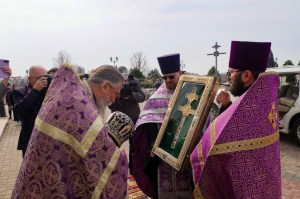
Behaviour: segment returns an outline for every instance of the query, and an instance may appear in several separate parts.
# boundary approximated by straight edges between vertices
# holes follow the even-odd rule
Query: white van
[[[278,100],[279,120],[280,118],[279,125],[279,131],[287,134],[291,134],[298,144],[300,145],[300,107],[299,88],[299,84],[300,66],[281,66],[283,67],[269,68],[268,67],[267,71],[274,71],[278,73],[280,78],[280,84],[278,92]],[[217,112],[218,106],[215,100],[210,113],[212,118]],[[231,97],[232,103],[238,97]],[[220,88],[218,93],[225,88]]]

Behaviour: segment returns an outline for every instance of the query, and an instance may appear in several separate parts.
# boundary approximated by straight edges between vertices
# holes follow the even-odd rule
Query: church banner
[[[189,163],[189,158],[191,153],[201,138],[201,133],[218,89],[220,85],[219,79],[215,77],[190,75],[182,75],[180,79],[168,108],[167,112],[152,150],[154,154],[158,156],[177,170],[179,171],[184,170]]]

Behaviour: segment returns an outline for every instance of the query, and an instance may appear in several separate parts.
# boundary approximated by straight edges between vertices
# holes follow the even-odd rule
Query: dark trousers
[[[7,116],[6,113],[3,99],[0,103],[0,117],[6,117]]]
[[[16,113],[14,109],[13,108],[14,121],[19,121],[20,120],[17,112]]]
[[[11,119],[12,114],[12,110],[10,108],[8,112],[9,112],[9,118]]]

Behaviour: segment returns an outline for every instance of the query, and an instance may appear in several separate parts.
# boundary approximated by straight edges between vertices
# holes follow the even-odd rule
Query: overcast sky
[[[134,52],[142,51],[146,55],[150,69],[158,68],[157,56],[174,53],[179,53],[186,66],[184,70],[202,75],[206,75],[211,66],[215,66],[215,58],[206,54],[214,52],[213,45],[217,42],[221,46],[218,51],[227,53],[218,57],[218,68],[221,73],[227,71],[229,59],[230,45],[232,40],[243,41],[272,42],[272,50],[275,58],[278,58],[278,64],[282,65],[289,58],[296,66],[300,60],[300,28],[299,24],[300,14],[300,1],[286,0],[279,1],[273,0],[196,0],[186,1],[174,0],[170,1],[164,0],[84,0],[11,0],[1,1],[0,12],[0,59],[9,59],[14,76],[24,76],[26,69],[33,65],[43,65],[47,70],[54,66],[53,58],[57,58],[57,53],[62,50],[71,55],[72,63],[82,66],[88,71],[101,65],[111,64],[110,57],[119,57],[118,66],[123,65],[130,69],[130,58]]]

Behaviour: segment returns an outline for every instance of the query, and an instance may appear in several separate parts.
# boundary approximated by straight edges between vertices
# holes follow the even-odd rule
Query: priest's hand
[[[222,108],[228,107],[227,106],[230,101],[230,96],[229,92],[225,91],[221,91],[218,95],[216,100],[218,104],[222,103]]]
[[[42,77],[40,78],[39,78],[37,82],[35,84],[33,88],[39,91],[40,91],[44,88],[47,87],[48,83],[47,85],[47,78],[46,77]]]

